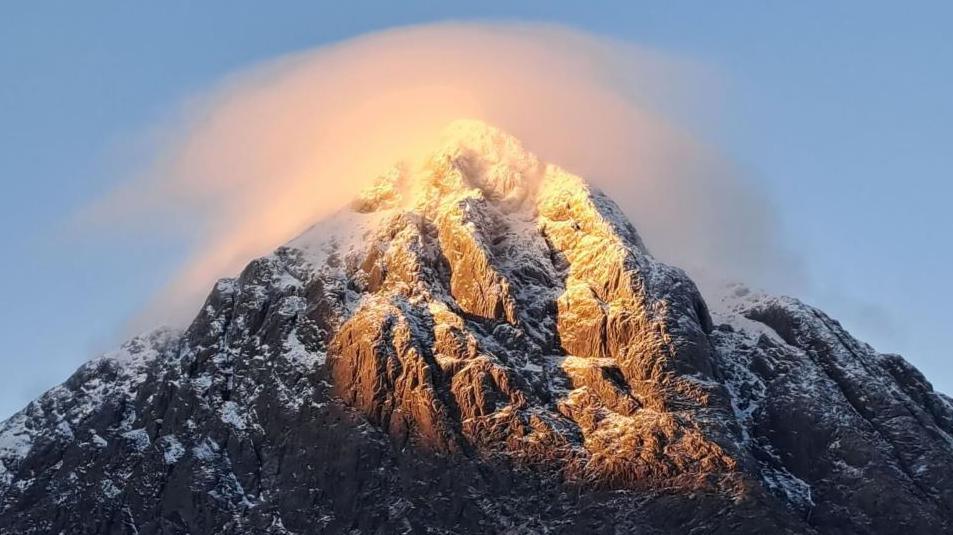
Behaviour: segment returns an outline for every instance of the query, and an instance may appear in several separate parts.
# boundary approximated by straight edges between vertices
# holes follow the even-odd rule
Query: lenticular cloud
[[[95,220],[139,224],[143,233],[173,232],[193,245],[190,257],[137,324],[180,323],[190,318],[215,278],[234,275],[251,258],[266,253],[349,201],[359,189],[395,162],[420,158],[431,147],[445,125],[459,118],[477,118],[515,135],[544,160],[555,163],[601,187],[622,206],[658,258],[686,269],[703,284],[739,277],[767,287],[791,278],[790,264],[778,246],[769,208],[753,186],[738,179],[730,166],[670,118],[688,115],[705,97],[686,88],[710,79],[687,63],[640,47],[560,27],[531,25],[439,24],[386,31],[275,59],[235,75],[184,105],[173,123],[164,129],[152,163],[89,210]]]

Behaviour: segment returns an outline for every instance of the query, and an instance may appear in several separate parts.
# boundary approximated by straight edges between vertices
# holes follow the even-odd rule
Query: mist
[[[556,26],[517,24],[439,24],[390,30],[275,59],[234,75],[183,104],[177,114],[159,127],[152,160],[85,212],[84,219],[97,225],[119,226],[141,235],[170,234],[188,242],[193,252],[142,314],[133,320],[133,329],[188,322],[216,278],[235,275],[251,258],[262,256],[349,201],[363,186],[396,162],[420,157],[436,142],[443,127],[459,118],[480,119],[518,137],[539,156],[589,180],[620,204],[657,258],[687,270],[708,293],[726,281],[741,280],[762,288],[785,291],[797,285],[801,277],[797,260],[784,249],[770,203],[759,187],[703,140],[703,131],[687,117],[714,115],[717,77],[692,62],[635,45]]]

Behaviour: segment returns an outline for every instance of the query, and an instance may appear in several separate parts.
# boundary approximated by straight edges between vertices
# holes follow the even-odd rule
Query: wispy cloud
[[[691,63],[647,49],[561,27],[519,24],[439,24],[387,31],[277,59],[238,74],[183,106],[182,113],[161,134],[154,162],[88,210],[90,219],[134,225],[147,232],[177,233],[194,245],[194,253],[137,324],[186,321],[216,278],[235,274],[248,259],[265,253],[351,199],[361,186],[398,160],[416,158],[432,144],[445,124],[460,118],[479,118],[514,134],[539,155],[593,181],[623,206],[657,257],[685,268],[705,283],[726,279],[744,279],[768,287],[795,282],[799,269],[780,245],[770,205],[755,186],[738,178],[737,170],[673,121],[691,107],[702,109],[717,101],[700,88],[716,85],[717,79]]]

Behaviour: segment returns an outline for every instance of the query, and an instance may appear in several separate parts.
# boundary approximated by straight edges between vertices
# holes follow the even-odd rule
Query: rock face
[[[0,426],[0,533],[944,533],[953,529],[953,404],[901,357],[876,353],[823,313],[796,300],[755,294],[739,287],[712,312],[684,272],[657,262],[615,204],[579,178],[539,161],[514,139],[483,124],[461,121],[420,169],[395,168],[341,213],[245,268],[238,278],[218,281],[193,323],[183,332],[155,331],[82,366],[67,382],[45,394]]]

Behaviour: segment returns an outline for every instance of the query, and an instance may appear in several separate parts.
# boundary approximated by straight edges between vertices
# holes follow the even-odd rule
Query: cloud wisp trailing
[[[350,200],[363,185],[399,160],[413,159],[432,146],[445,124],[460,118],[477,118],[513,134],[544,159],[589,179],[622,205],[656,256],[687,270],[703,283],[737,278],[768,287],[787,284],[797,276],[776,235],[776,223],[764,198],[716,153],[693,138],[670,118],[707,98],[689,87],[711,79],[688,63],[637,46],[561,27],[519,24],[436,24],[381,32],[269,61],[236,75],[184,106],[178,120],[164,132],[153,163],[88,210],[96,221],[143,222],[145,232],[178,233],[194,247],[190,258],[136,325],[186,322],[216,278],[233,275],[251,258],[264,254]]]

